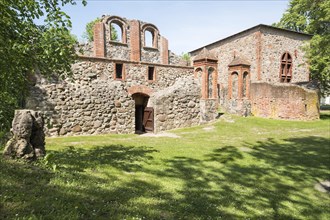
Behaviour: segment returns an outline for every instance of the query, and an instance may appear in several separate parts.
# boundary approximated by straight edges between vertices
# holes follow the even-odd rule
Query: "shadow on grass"
[[[151,154],[157,151],[149,147],[142,146],[138,147],[131,146],[114,145],[105,146],[97,147],[90,149],[74,148],[72,145],[60,151],[47,151],[54,155],[52,159],[59,165],[67,169],[78,171],[82,171],[86,168],[92,168],[96,167],[100,165],[108,165],[124,171],[134,171],[139,169],[141,165],[139,164],[142,162],[148,163],[149,160],[153,160]]]
[[[253,148],[250,152],[241,152],[236,148],[228,146],[216,149],[203,160],[198,160],[186,157],[178,157],[164,161],[168,168],[163,172],[154,172],[160,178],[166,176],[184,181],[184,186],[179,192],[182,198],[175,201],[167,201],[158,208],[169,209],[174,206],[173,219],[278,219],[303,219],[307,217],[313,219],[325,219],[330,216],[330,212],[328,204],[330,201],[328,195],[314,190],[314,184],[330,177],[330,156],[329,139],[317,137],[308,137],[306,138],[297,138],[285,140],[285,144],[281,144],[271,140],[260,142],[255,145],[246,143],[245,147]]]
[[[71,147],[59,152],[53,152],[55,161],[64,167],[55,173],[36,166],[12,162],[1,161],[1,179],[6,179],[1,184],[1,210],[0,219],[12,219],[24,216],[49,219],[221,219],[303,219],[307,217],[311,219],[325,219],[330,216],[328,206],[329,198],[327,194],[318,192],[313,189],[313,184],[318,180],[329,178],[330,160],[329,139],[317,137],[287,139],[280,143],[270,139],[266,141],[252,144],[245,142],[244,147],[252,150],[245,153],[232,146],[217,148],[200,159],[189,157],[176,157],[155,161],[151,155],[156,152],[153,148],[145,147],[128,147],[117,145],[113,145],[86,150]],[[82,171],[87,168],[92,168],[101,165],[110,166],[119,171],[138,171],[144,173],[143,177],[134,177],[122,180],[118,174],[106,173],[106,178],[102,178],[95,175],[89,175]],[[149,169],[148,163],[158,162],[160,169]],[[173,187],[175,192],[166,190],[167,182]]]

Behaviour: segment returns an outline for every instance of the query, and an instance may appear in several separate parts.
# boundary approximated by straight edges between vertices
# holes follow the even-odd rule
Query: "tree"
[[[328,94],[330,90],[330,15],[330,0],[291,0],[289,7],[283,15],[280,21],[273,26],[275,26],[309,34],[313,34],[310,44],[304,48],[309,62],[312,79],[319,80],[321,90],[323,94]]]
[[[90,42],[94,41],[93,40],[93,32],[94,26],[96,23],[101,21],[101,19],[100,18],[96,18],[96,19],[86,24],[85,31],[83,38],[87,39]],[[111,40],[116,41],[118,40],[118,34],[116,30],[112,24],[111,25]]]
[[[71,64],[75,61],[76,57],[74,46],[76,42],[70,33],[71,24],[70,17],[60,9],[60,5],[63,6],[67,4],[75,5],[77,3],[73,0],[10,0],[0,0],[0,6],[1,10],[0,17],[0,80],[1,84],[0,89],[0,133],[9,128],[14,113],[14,109],[19,107],[23,102],[28,90],[29,77],[37,71],[46,76],[55,73],[61,76],[69,71]],[[38,19],[43,19],[44,23],[42,26],[35,24]],[[81,1],[86,6],[86,0]]]
[[[181,56],[181,58],[184,62],[185,60],[186,65],[189,66],[191,61],[191,57],[190,57],[189,53],[183,53],[182,51]]]

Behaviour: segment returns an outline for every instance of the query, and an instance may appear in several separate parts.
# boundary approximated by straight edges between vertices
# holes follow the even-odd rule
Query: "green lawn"
[[[104,135],[100,136],[48,138],[46,148],[49,157],[36,163],[28,164],[17,161],[0,160],[1,172],[0,219],[185,219],[330,219],[330,193],[316,191],[314,187],[319,181],[330,180],[330,112],[322,115],[322,120],[305,122],[263,119],[252,117],[246,118],[231,116],[225,120],[221,119],[214,123],[196,127],[170,131],[175,137],[149,137],[141,135]]]

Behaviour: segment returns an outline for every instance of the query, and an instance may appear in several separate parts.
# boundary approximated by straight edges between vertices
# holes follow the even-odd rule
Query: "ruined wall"
[[[309,81],[309,73],[307,64],[302,47],[309,40],[311,36],[275,28],[262,25],[260,25],[206,46],[209,51],[218,57],[218,81],[220,90],[219,95],[219,104],[228,112],[243,115],[250,112],[250,104],[248,98],[234,98],[230,96],[238,89],[229,85],[231,71],[228,66],[236,58],[240,58],[248,63],[249,69],[249,83],[260,82],[266,82],[274,84],[280,84],[280,78],[281,58],[284,53],[288,52],[292,57],[292,78],[289,84]],[[192,53],[193,59],[202,50],[200,49]]]
[[[135,87],[142,87],[150,89],[151,93],[162,90],[166,93],[166,88],[193,75],[193,69],[188,67],[174,67],[163,65],[153,65],[155,69],[155,80],[151,81],[147,80],[148,65],[140,63],[128,62],[122,62],[124,67],[125,77],[121,80],[115,80],[114,75],[115,61],[108,59],[102,59],[82,57],[81,60],[72,66],[73,76],[64,80],[53,80],[51,81],[40,78],[35,86],[31,88],[31,94],[27,101],[26,107],[43,111],[45,116],[45,123],[47,130],[47,134],[51,136],[64,135],[96,134],[107,133],[135,133],[135,103],[130,92],[134,91]],[[165,122],[167,130],[178,126],[176,125]],[[178,105],[177,109],[185,108],[185,105]],[[179,94],[174,94],[172,98],[176,99]],[[181,121],[178,118],[178,123],[185,122],[184,118]]]
[[[163,90],[159,91],[155,93],[151,96],[151,104],[155,111],[155,131],[157,132],[167,130],[174,128],[187,127],[194,125],[198,125],[201,119],[200,116],[200,106],[199,104],[201,96],[200,95],[200,84],[191,76],[184,79],[178,81],[173,85]]]
[[[274,85],[267,83],[251,83],[251,111],[254,116],[283,119],[296,119],[311,120],[319,118],[319,101],[318,92],[314,90],[307,89],[303,87],[291,84],[286,84]]]
[[[304,52],[302,48],[311,37],[307,35],[275,29],[267,26],[262,26],[260,29],[254,28],[249,30],[225,39],[211,45],[207,46],[207,49],[218,57],[218,81],[226,89],[228,82],[228,66],[234,58],[238,56],[245,59],[251,64],[250,68],[251,76],[251,82],[259,81],[276,83],[280,81],[279,76],[280,71],[281,57],[285,52],[289,52],[293,58],[293,73],[292,82],[304,82],[309,80],[309,73]],[[197,51],[192,54],[192,58],[193,58],[201,51]]]

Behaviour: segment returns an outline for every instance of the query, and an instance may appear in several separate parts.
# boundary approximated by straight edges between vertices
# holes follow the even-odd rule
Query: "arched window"
[[[142,46],[147,47],[154,48],[158,48],[158,36],[159,32],[157,28],[157,27],[152,24],[146,24],[142,26],[142,31],[143,35],[142,37],[144,45]]]
[[[122,26],[117,23],[112,22],[110,25],[110,37],[111,41],[114,41],[123,43],[123,35]]]
[[[248,81],[248,72],[244,72],[243,75],[243,87],[242,89],[243,97],[247,97],[247,89],[248,85],[247,87]]]
[[[145,46],[148,47],[154,47],[153,40],[154,42],[154,37],[152,32],[149,30],[145,30],[144,37],[145,35]]]
[[[106,23],[108,26],[107,31],[107,39],[108,39],[113,42],[117,42],[125,44],[127,43],[127,25],[125,21],[121,18],[117,16],[111,16],[106,19]]]
[[[231,90],[232,88],[232,93],[230,94],[232,94],[231,98],[236,99],[238,98],[238,74],[237,72],[233,72],[231,75],[232,86]]]
[[[292,58],[290,54],[286,52],[286,53],[283,54],[281,58],[280,78],[280,81],[283,82],[290,82],[292,78]]]
[[[213,75],[212,77],[214,70],[213,68],[209,68],[208,70],[207,83],[207,90],[208,98],[213,98]]]

